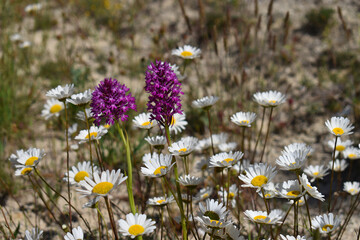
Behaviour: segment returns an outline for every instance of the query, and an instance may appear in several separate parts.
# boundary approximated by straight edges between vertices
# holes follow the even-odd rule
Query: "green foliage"
[[[303,30],[312,35],[320,35],[325,29],[331,21],[334,13],[334,10],[330,8],[322,8],[318,9],[313,9],[308,12],[305,17],[306,21],[303,27]]]

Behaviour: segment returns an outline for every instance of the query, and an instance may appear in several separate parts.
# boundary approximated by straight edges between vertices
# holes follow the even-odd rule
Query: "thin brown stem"
[[[260,162],[263,162],[263,157],[264,155],[267,142],[270,130],[271,119],[272,117],[273,109],[275,108],[271,107],[270,109],[270,113],[268,121],[267,130],[267,131],[264,144],[263,147],[262,153],[261,155]]]
[[[264,107],[263,106],[263,111],[261,123],[257,138],[253,152],[253,154],[252,158],[251,163],[254,163],[255,156],[256,154],[256,150],[258,145],[262,130],[265,116],[265,112],[266,108]]]
[[[332,190],[333,181],[334,173],[335,154],[336,150],[337,140],[338,140],[338,136],[335,137],[335,141],[332,157],[332,165],[331,178],[330,185],[329,196],[328,209],[328,213],[330,213],[331,206]]]
[[[71,201],[70,182],[70,178],[69,173],[70,169],[69,164],[70,159],[69,158],[69,151],[68,132],[68,114],[66,101],[64,99],[63,104],[64,102],[65,119],[65,123],[66,141],[66,148],[67,156],[66,154],[67,159],[66,163],[67,169],[67,187],[68,191],[69,209],[69,224],[71,230],[72,228],[72,218],[71,205]]]
[[[106,205],[108,212],[109,216],[111,225],[113,232],[114,235],[116,240],[120,239],[119,238],[118,236],[116,227],[114,219],[113,214],[111,207],[110,201],[106,195],[105,200]]]

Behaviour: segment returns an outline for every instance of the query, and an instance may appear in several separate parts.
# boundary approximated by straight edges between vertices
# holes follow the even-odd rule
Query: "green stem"
[[[112,229],[116,240],[120,239],[119,238],[118,236],[116,227],[114,219],[113,214],[108,196],[105,196],[105,201],[109,216],[109,217],[111,224]]]
[[[69,205],[69,224],[71,230],[72,228],[72,221],[71,204],[71,200],[70,183],[70,177],[69,170],[70,172],[69,163],[69,150],[68,133],[68,116],[66,100],[63,101],[64,106],[65,116],[65,124],[66,142],[67,160],[66,164],[67,168],[67,175],[68,179],[67,184],[68,193]]]
[[[263,161],[263,157],[264,155],[267,142],[270,130],[271,116],[272,118],[273,109],[275,108],[271,107],[270,109],[270,113],[268,121],[267,131],[264,144],[260,160],[261,163]]]
[[[335,141],[332,157],[332,165],[331,178],[330,185],[329,198],[328,209],[328,213],[330,213],[331,205],[332,192],[332,188],[334,172],[335,155],[336,148],[338,136],[335,137]]]

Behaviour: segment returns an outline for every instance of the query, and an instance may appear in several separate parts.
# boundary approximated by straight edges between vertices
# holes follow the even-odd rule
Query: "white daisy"
[[[207,96],[193,101],[192,104],[193,107],[198,108],[206,109],[206,110],[212,107],[219,99],[219,97],[215,96]]]
[[[216,134],[212,135],[214,147],[215,145],[216,147],[221,144],[227,142],[228,138],[229,138],[229,134],[225,133],[219,133],[221,134]],[[209,140],[207,141],[210,141],[210,137]]]
[[[276,164],[283,170],[293,171],[301,169],[304,165],[306,161],[307,157],[307,153],[303,151],[299,150],[297,150],[291,153],[287,152],[282,152],[282,155],[276,160]]]
[[[220,187],[220,191],[218,191],[218,194],[220,201],[226,200],[224,202],[225,205],[227,205],[227,200],[229,200],[231,204],[232,207],[234,208],[236,204],[236,198],[238,193],[238,189],[236,185],[237,184],[232,184],[229,188],[229,195],[226,189],[223,189],[223,187]]]
[[[79,225],[77,228],[73,228],[72,231],[72,233],[68,232],[64,237],[65,240],[83,240],[84,238],[84,234],[82,229]]]
[[[86,105],[87,104],[91,101],[92,95],[93,90],[89,89],[85,91],[86,92],[71,95],[71,98],[68,98],[67,101],[75,105],[82,106]]]
[[[354,133],[350,131],[354,128],[348,118],[340,117],[332,117],[331,119],[326,121],[325,124],[328,128],[332,134],[338,137],[345,135],[348,135]]]
[[[285,102],[286,98],[287,97],[283,94],[279,92],[275,91],[269,91],[265,92],[258,92],[253,95],[254,101],[258,103],[260,105],[264,107],[275,107]]]
[[[325,200],[323,195],[317,190],[317,187],[313,186],[311,186],[310,182],[309,182],[307,177],[306,174],[303,173],[301,177],[299,178],[302,185],[305,189],[308,194],[312,197],[318,199],[318,200],[323,201]]]
[[[244,213],[246,217],[250,220],[255,223],[264,224],[276,224],[281,223],[281,221],[284,215],[284,213],[283,211],[278,209],[274,209],[268,214],[264,211],[260,211],[246,210]]]
[[[360,149],[356,147],[351,146],[347,148],[343,151],[343,153],[344,157],[349,159],[352,160],[359,159],[360,157]]]
[[[25,10],[25,12],[29,13],[33,13],[42,9],[42,5],[41,3],[37,3],[35,4],[31,4],[26,6],[24,10]]]
[[[73,137],[71,136],[77,133],[78,125],[79,124],[76,123],[72,124],[72,125],[68,127],[68,134],[69,140]]]
[[[203,179],[200,177],[193,176],[187,175],[183,176],[180,176],[177,181],[183,186],[187,187],[185,188],[193,189],[197,187],[201,182],[202,184]]]
[[[265,197],[266,199],[270,199],[278,196],[278,192],[277,188],[276,188],[274,183],[271,182],[269,183],[263,188],[264,194],[260,191],[258,193],[261,198]]]
[[[189,45],[185,45],[182,47],[178,47],[180,48],[174,49],[172,51],[172,55],[175,55],[180,57],[184,59],[193,59],[199,57],[201,53],[201,51],[199,48],[193,47]]]
[[[196,194],[196,198],[198,198],[200,200],[204,200],[208,198],[212,195],[213,191],[213,188],[209,187],[204,188],[200,189],[198,193]]]
[[[14,161],[14,164],[16,168],[32,167],[32,168],[36,166],[41,160],[45,155],[45,154],[44,150],[35,148],[29,148],[28,150],[24,152],[21,156]]]
[[[25,231],[25,240],[40,240],[42,237],[43,231],[37,228],[33,228],[31,232],[28,230]]]
[[[234,114],[230,117],[230,118],[232,122],[239,126],[244,127],[251,127],[252,122],[256,119],[256,113],[250,112],[238,112]]]
[[[177,134],[181,132],[185,129],[185,126],[189,123],[184,119],[186,119],[186,115],[183,111],[183,114],[175,113],[172,117],[171,125],[169,127],[169,131],[174,133]]]
[[[238,178],[243,181],[245,184],[242,185],[242,187],[248,187],[257,188],[258,191],[269,183],[276,174],[276,168],[269,165],[265,163],[258,163],[260,164],[255,164],[250,166],[247,168],[245,168],[245,174],[241,173]]]
[[[309,156],[310,155],[312,151],[312,147],[303,143],[293,143],[284,147],[284,151],[283,149],[282,153],[286,152],[289,153],[293,153],[299,151],[303,153],[301,155]]]
[[[14,175],[17,176],[21,176],[28,175],[32,173],[33,169],[32,167],[24,167],[20,168],[17,168],[15,171]]]
[[[350,140],[342,141],[340,137],[339,139],[338,137],[337,142],[335,156],[338,156],[339,153],[341,153],[347,148],[353,145],[353,141]],[[328,143],[329,148],[333,150],[335,145],[335,139],[331,139],[333,140],[329,140]]]
[[[250,160],[246,159],[242,159],[242,161],[240,161],[236,164],[233,167],[233,168],[237,173],[241,173],[245,174],[244,170],[249,167],[251,166]]]
[[[154,126],[152,121],[150,119],[151,114],[149,113],[142,113],[137,116],[134,117],[133,122],[135,127],[143,129],[150,129]]]
[[[89,137],[91,141],[92,140],[100,140],[108,131],[105,127],[101,126],[97,127],[98,126],[91,126],[89,130],[89,132],[87,129],[83,130],[81,130],[79,134],[74,139],[79,141],[79,143],[84,143],[89,142]],[[90,135],[89,133],[90,131]]]
[[[130,213],[126,215],[126,220],[122,219],[118,221],[119,227],[119,232],[124,236],[131,236],[129,237],[134,238],[137,236],[146,235],[152,233],[156,228],[155,224],[157,223],[151,219],[147,219],[147,216],[144,214],[134,213],[136,214]]]
[[[204,138],[206,139],[199,140],[198,144],[196,145],[195,149],[200,152],[207,149],[211,147],[211,139],[209,138]]]
[[[237,145],[237,143],[235,142],[230,142],[228,143],[222,143],[218,145],[219,150],[223,152],[227,152],[234,151],[236,149]]]
[[[145,140],[152,146],[156,149],[163,149],[165,144],[166,144],[167,141],[165,136],[155,136],[151,137],[146,137]]]
[[[84,178],[87,177],[91,179],[92,179],[92,172],[93,170],[95,174],[98,171],[96,166],[93,166],[93,169],[92,169],[90,160],[85,162],[80,162],[76,165],[78,166],[72,166],[71,170],[69,172],[69,181],[71,185],[75,185],[79,186],[79,182],[86,179]],[[64,179],[62,180],[67,181],[68,179],[68,175],[66,171]]]
[[[241,235],[240,229],[237,229],[235,225],[233,224],[228,225],[225,229],[226,235],[227,236],[226,239],[231,240],[244,240],[246,239],[242,236]]]
[[[41,116],[45,118],[45,120],[47,120],[53,116],[59,117],[60,113],[64,108],[64,103],[59,101],[55,99],[48,99],[44,106],[44,108],[41,113]]]
[[[172,163],[172,156],[168,154],[164,155],[165,154],[161,154],[153,153],[153,154],[149,160],[143,160],[145,167],[141,167],[141,171],[145,176],[152,177],[160,177],[164,176],[167,172],[171,170],[171,169],[175,163],[176,162]]]
[[[12,164],[13,165],[15,165],[16,164],[18,159],[21,158],[24,154],[25,156],[25,153],[26,151],[22,149],[18,150],[17,149],[15,155],[14,153],[10,155],[9,160]]]
[[[117,171],[113,170],[111,172],[108,170],[101,172],[101,176],[99,172],[94,172],[94,180],[90,179],[91,178],[87,177],[86,176],[84,180],[79,182],[79,185],[83,188],[81,189],[76,189],[79,193],[85,196],[104,196],[104,197],[108,195],[119,185],[128,178],[126,177],[128,176],[124,177],[119,168]]]
[[[80,120],[85,122],[86,118],[85,120],[85,115],[84,111],[78,111],[76,115],[76,118]],[[93,114],[92,113],[91,108],[86,108],[85,110],[86,112],[87,120],[91,120],[93,118]]]
[[[199,207],[200,211],[198,214],[199,216],[195,217],[195,220],[199,221],[201,224],[207,227],[214,228],[224,228],[228,225],[231,224],[231,221],[226,221],[226,218],[229,212],[230,211],[226,211],[226,207],[221,203],[212,199],[211,200],[207,199],[206,201],[206,205],[205,206],[201,203],[199,203]]]
[[[345,170],[347,168],[348,164],[346,161],[347,160],[341,159],[343,160],[336,159],[334,163],[334,171],[337,172],[341,172]],[[332,165],[333,165],[332,161],[328,163],[328,168],[331,169],[332,169]]]
[[[280,234],[281,239],[284,240],[306,240],[306,237],[305,236],[301,236],[299,235],[296,237],[288,235],[284,236],[285,235]]]
[[[46,94],[47,97],[50,97],[56,99],[60,101],[64,101],[65,99],[70,97],[73,94],[74,90],[74,84],[67,84],[64,86],[58,85],[56,88],[49,90]]]
[[[186,77],[186,75],[182,75],[179,70],[179,66],[178,66],[175,64],[171,64],[169,63],[170,68],[173,70],[177,77],[180,81],[185,79]]]
[[[353,182],[345,182],[344,184],[344,188],[343,190],[347,192],[351,195],[357,195],[359,193],[360,189],[360,183],[355,181]]]
[[[26,41],[21,41],[23,42],[19,43],[18,47],[19,45],[19,48],[24,49],[28,48],[33,44],[29,41],[25,40]]]
[[[296,200],[290,200],[286,203],[290,205],[294,204],[294,201],[296,201],[296,202],[300,207],[305,205],[306,202],[305,199],[305,197],[307,201],[308,198],[308,195],[305,195],[300,198],[301,199]]]
[[[195,150],[195,146],[198,144],[198,139],[194,137],[188,136],[189,137],[185,137],[178,141],[174,143],[169,147],[168,146],[169,151],[172,155],[179,156],[186,156],[193,152]]]
[[[244,154],[243,153],[239,151],[233,152],[232,151],[228,153],[223,152],[215,155],[210,158],[210,168],[214,167],[225,168],[230,168],[235,164],[242,158]]]
[[[317,179],[321,179],[328,174],[329,174],[328,170],[330,169],[326,166],[324,165],[310,165],[304,169],[304,173],[305,173],[310,177],[312,177],[311,182],[313,182]]]
[[[297,199],[303,196],[306,193],[305,189],[303,192],[302,187],[297,180],[289,180],[284,182],[280,185],[279,194],[281,196],[284,198],[289,199]]]
[[[22,36],[18,33],[14,34],[10,36],[10,41],[17,43],[23,42],[22,41]]]
[[[313,230],[314,229],[319,229],[320,231],[320,233],[328,234],[334,231],[338,228],[340,224],[340,220],[338,217],[334,217],[333,213],[328,213],[330,214],[325,214],[318,216],[317,216],[311,220]]]
[[[174,197],[172,196],[167,197],[167,198],[163,196],[162,197],[158,197],[150,198],[148,199],[147,204],[153,206],[164,206],[170,203],[174,202]]]

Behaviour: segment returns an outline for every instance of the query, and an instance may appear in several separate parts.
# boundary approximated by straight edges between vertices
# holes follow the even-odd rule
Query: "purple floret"
[[[92,113],[95,120],[94,122],[98,127],[103,119],[107,124],[114,124],[116,120],[126,121],[128,117],[125,113],[130,109],[136,110],[135,98],[131,96],[131,93],[126,93],[130,90],[125,85],[121,85],[116,79],[109,79],[105,78],[96,88],[92,95],[92,101],[90,105],[92,109]]]
[[[145,90],[150,94],[148,103],[147,104],[147,110],[151,113],[150,120],[156,120],[164,126],[166,124],[170,127],[172,116],[176,113],[182,114],[180,94],[184,94],[181,90],[181,84],[178,80],[176,75],[167,62],[156,61],[156,63],[151,63],[148,67],[145,77],[146,83]]]

